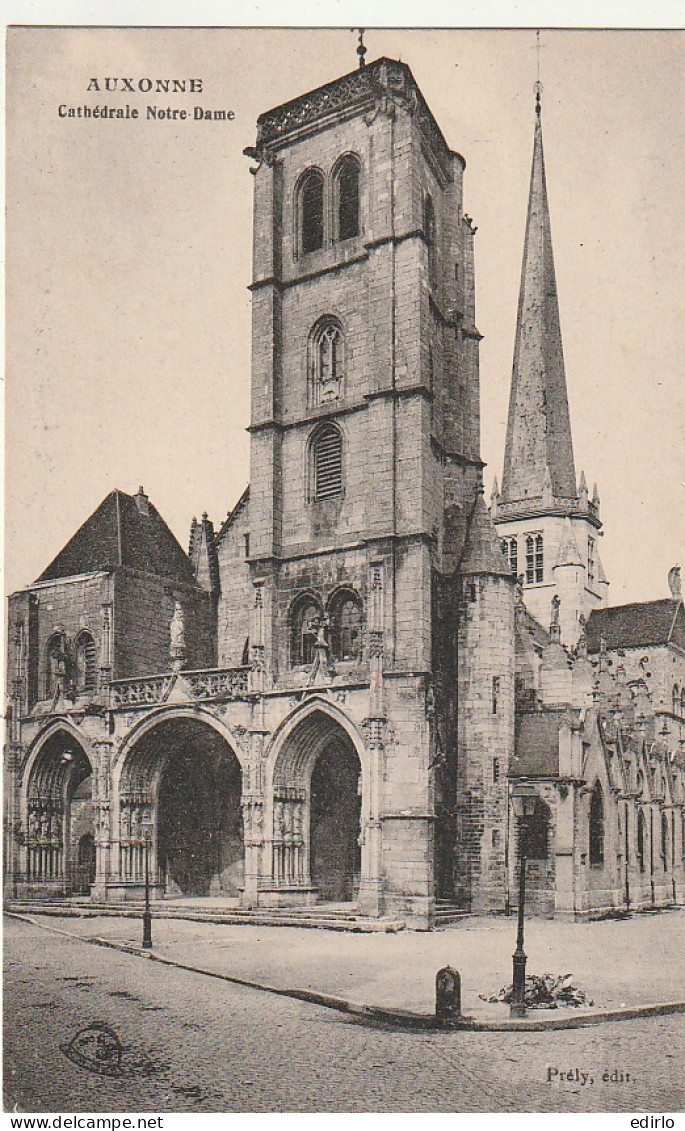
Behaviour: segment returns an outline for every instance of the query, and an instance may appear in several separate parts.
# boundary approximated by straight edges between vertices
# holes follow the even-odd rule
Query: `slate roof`
[[[526,713],[516,713],[515,752],[510,769],[511,777],[547,777],[559,775],[559,729],[567,717],[567,710],[545,710]]]
[[[521,278],[501,498],[502,503],[542,497],[548,484],[555,498],[577,498],[575,470],[563,354],[543,149],[540,107],[537,103],[534,142]]]
[[[481,484],[477,493],[470,521],[463,553],[459,565],[459,571],[463,574],[487,574],[506,577],[513,581],[510,566],[502,548],[502,543],[483,498],[483,489]]]
[[[607,650],[665,644],[672,642],[685,649],[685,618],[682,601],[676,598],[667,598],[648,602],[630,604],[593,610],[588,618],[587,629],[588,652],[599,652],[601,638],[605,641]]]
[[[248,484],[235,506],[228,514],[217,534],[215,540],[216,546],[220,543],[249,502],[250,492],[250,488]]]
[[[105,499],[74,535],[37,580],[41,582],[101,571],[111,572],[119,568],[129,568],[190,584],[196,583],[190,560],[157,510],[141,492],[134,497],[115,489]]]

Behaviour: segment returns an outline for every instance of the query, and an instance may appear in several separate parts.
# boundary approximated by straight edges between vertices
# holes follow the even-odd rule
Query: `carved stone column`
[[[96,859],[96,870],[95,881],[91,891],[92,896],[99,898],[106,898],[106,890],[112,874],[111,797],[111,765],[112,741],[95,741],[93,745],[95,756],[93,800],[93,818]]]

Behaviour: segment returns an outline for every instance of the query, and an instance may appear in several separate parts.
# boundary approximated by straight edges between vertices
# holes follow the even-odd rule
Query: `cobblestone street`
[[[682,1015],[627,1021],[565,1032],[522,1033],[409,1033],[364,1027],[333,1011],[152,963],[133,956],[72,940],[29,924],[5,920],[5,1108],[26,1111],[268,1112],[275,1111],[323,1112],[622,1111],[664,1112],[682,1110],[685,1095],[681,1080],[685,1043]],[[59,1049],[92,1022],[105,1022],[116,1031],[123,1045],[122,1074],[112,1079],[78,1067]],[[547,1083],[548,1066],[588,1073],[593,1082]],[[602,1081],[602,1075],[616,1069],[625,1082]]]

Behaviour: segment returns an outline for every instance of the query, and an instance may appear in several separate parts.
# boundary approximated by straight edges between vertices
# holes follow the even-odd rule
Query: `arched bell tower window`
[[[604,804],[601,784],[597,781],[593,787],[590,805],[589,828],[589,862],[591,866],[602,867],[604,863]]]
[[[342,435],[336,426],[327,422],[315,431],[310,442],[309,463],[309,496],[312,501],[324,500],[342,495]]]
[[[324,177],[318,169],[309,169],[301,179],[298,192],[298,237],[299,253],[305,255],[323,247],[324,241]]]
[[[360,234],[360,172],[358,160],[349,154],[341,159],[334,173],[333,184],[334,216],[334,225],[335,239],[339,241],[350,239]]]
[[[361,655],[362,639],[362,607],[360,599],[353,590],[345,589],[335,594],[331,601],[329,611],[331,652],[335,661],[358,661]]]
[[[326,316],[315,325],[310,335],[308,344],[309,362],[309,402],[313,405],[325,404],[340,399],[344,390],[345,364],[345,344],[342,328],[338,320],[330,316]]]
[[[92,691],[96,688],[96,647],[94,639],[91,633],[84,630],[77,637],[75,643],[76,677],[76,690],[80,693]]]
[[[290,617],[290,662],[292,666],[310,665],[313,661],[316,638],[316,631],[314,624],[322,614],[322,609],[312,596],[305,594],[297,599],[293,605]]]

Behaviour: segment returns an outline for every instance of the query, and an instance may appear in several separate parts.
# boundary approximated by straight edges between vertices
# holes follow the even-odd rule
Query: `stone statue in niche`
[[[180,671],[184,665],[186,654],[185,625],[184,611],[180,601],[175,598],[173,615],[170,624],[170,655],[173,671]]]

